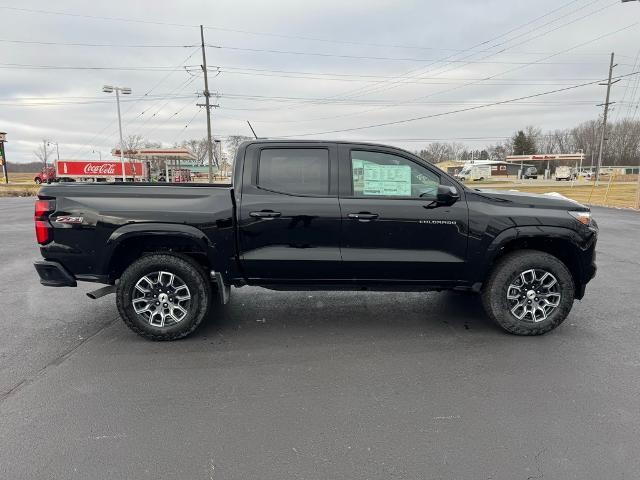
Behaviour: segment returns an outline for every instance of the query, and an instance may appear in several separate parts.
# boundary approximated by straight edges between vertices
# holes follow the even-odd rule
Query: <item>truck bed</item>
[[[82,275],[84,280],[103,282],[111,281],[108,264],[114,255],[128,255],[127,247],[123,243],[123,239],[135,237],[137,231],[154,231],[155,227],[166,235],[168,228],[178,237],[187,237],[203,243],[210,249],[216,248],[216,253],[234,251],[232,185],[133,183],[105,183],[89,184],[69,183],[42,186],[38,197],[55,199],[55,209],[49,216],[53,230],[53,241],[41,247],[43,258],[53,257],[65,265],[72,275]],[[78,235],[80,229],[84,234]]]

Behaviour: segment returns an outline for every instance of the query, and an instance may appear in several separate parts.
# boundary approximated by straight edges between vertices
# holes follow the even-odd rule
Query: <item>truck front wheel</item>
[[[520,250],[508,254],[500,259],[483,286],[482,299],[484,307],[489,317],[507,332],[519,335],[540,335],[552,330],[562,323],[568,315],[573,305],[575,288],[572,276],[565,264],[555,257],[544,252],[532,250]]]
[[[174,255],[154,254],[140,258],[128,267],[122,275],[118,284],[116,294],[117,307],[122,318],[129,328],[141,336],[154,340],[173,340],[185,337],[194,331],[206,316],[211,299],[211,287],[203,268],[190,258]]]

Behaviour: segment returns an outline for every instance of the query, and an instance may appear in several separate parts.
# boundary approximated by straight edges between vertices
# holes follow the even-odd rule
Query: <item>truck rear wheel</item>
[[[557,258],[544,252],[532,250],[521,250],[508,254],[500,259],[483,286],[482,299],[485,310],[491,319],[509,333],[520,335],[540,335],[552,330],[562,323],[568,315],[573,305],[575,288],[572,276],[566,266]]]
[[[118,284],[116,294],[117,307],[123,320],[131,330],[144,337],[154,340],[173,340],[185,337],[193,332],[200,324],[206,315],[211,301],[211,286],[202,267],[190,258],[174,255],[154,254],[140,258],[128,267],[122,275]]]

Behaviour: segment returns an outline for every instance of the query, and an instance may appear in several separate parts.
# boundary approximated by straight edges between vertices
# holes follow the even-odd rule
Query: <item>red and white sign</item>
[[[557,160],[576,161],[580,161],[584,159],[584,153],[576,153],[574,154],[548,154],[526,155],[511,155],[506,157],[506,162],[514,162],[518,163],[524,161],[544,161]]]
[[[118,161],[71,161],[61,160],[56,163],[56,177],[122,177],[122,164]],[[143,172],[142,163],[125,161],[125,176],[130,177],[136,176],[141,177]]]

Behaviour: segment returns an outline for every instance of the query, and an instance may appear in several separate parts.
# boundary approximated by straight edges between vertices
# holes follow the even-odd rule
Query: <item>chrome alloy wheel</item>
[[[539,269],[530,269],[523,272],[508,286],[507,293],[507,299],[509,303],[511,313],[516,319],[536,323],[547,319],[552,312],[559,306],[561,299],[560,286],[555,276],[545,270]]]
[[[132,302],[135,313],[143,317],[150,325],[158,327],[167,327],[179,323],[187,316],[191,300],[190,290],[181,278],[169,272],[163,271],[157,271],[145,275],[137,281],[134,288]]]

